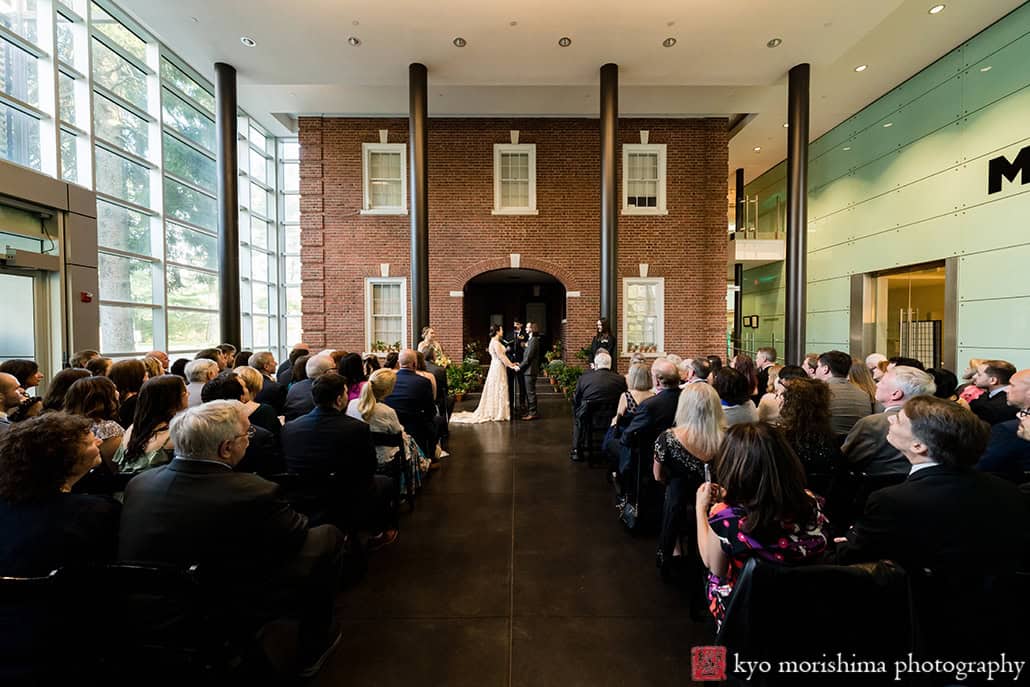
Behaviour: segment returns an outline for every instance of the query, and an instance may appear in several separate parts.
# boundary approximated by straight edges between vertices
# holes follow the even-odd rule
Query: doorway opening
[[[482,273],[469,280],[464,288],[463,346],[474,342],[485,352],[489,329],[492,324],[502,325],[506,337],[510,335],[514,320],[518,319],[525,324],[528,320],[537,324],[541,337],[542,350],[549,350],[554,340],[561,337],[562,323],[565,319],[566,293],[565,287],[557,278],[545,272],[531,269],[500,269]]]
[[[947,302],[947,272],[944,260],[875,273],[876,333],[876,350],[889,357],[902,356],[918,359],[928,368],[943,366],[945,357],[944,342],[946,329],[954,323],[949,322]]]

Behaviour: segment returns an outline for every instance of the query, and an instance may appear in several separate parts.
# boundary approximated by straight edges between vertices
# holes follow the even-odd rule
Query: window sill
[[[621,214],[624,215],[661,216],[668,215],[668,211],[666,209],[656,208],[643,208],[623,207]]]
[[[408,213],[406,208],[377,208],[375,209],[360,209],[360,215],[407,215]]]
[[[491,213],[493,215],[538,215],[539,213],[537,209],[525,208],[507,208],[503,209],[493,209]]]

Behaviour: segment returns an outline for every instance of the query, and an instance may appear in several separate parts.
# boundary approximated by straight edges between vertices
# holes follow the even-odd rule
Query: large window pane
[[[251,142],[263,151],[267,151],[268,146],[266,135],[254,126],[250,124],[249,128],[249,132],[248,136]]]
[[[248,148],[250,158],[249,173],[254,179],[263,183],[268,183],[268,168],[270,164],[263,155],[259,153],[252,148]]]
[[[99,287],[101,299],[144,304],[154,303],[154,290],[153,286],[154,264],[148,261],[101,253],[100,252],[98,266]]]
[[[182,71],[166,60],[162,60],[160,73],[162,80],[171,84],[184,94],[194,99],[202,106],[212,113],[214,112],[214,98],[210,93]]]
[[[146,43],[140,38],[94,3],[92,7],[92,21],[93,27],[102,33],[127,52],[142,62],[146,62]]]
[[[284,198],[285,202],[284,215],[284,220],[287,222],[300,222],[300,195],[286,195]]]
[[[66,64],[77,67],[77,62],[75,50],[75,31],[73,23],[58,12],[56,27],[57,51],[58,57],[60,61]]]
[[[269,314],[269,285],[265,283],[254,283],[252,287],[252,312],[256,313],[265,314]]]
[[[3,92],[12,97],[34,106],[39,106],[39,83],[37,58],[6,40],[0,38],[0,86]],[[3,7],[4,0],[0,0],[0,7]]]
[[[282,143],[282,158],[286,160],[297,160],[300,156],[300,151],[299,142],[295,141],[286,141]]]
[[[164,124],[174,129],[187,138],[208,150],[215,151],[215,129],[213,120],[167,90],[162,89],[162,107]]]
[[[269,318],[265,317],[255,316],[253,319],[253,344],[255,349],[267,348],[269,344]]]
[[[76,113],[75,84],[74,79],[60,72],[59,77],[59,115],[60,119],[72,124],[77,124]]]
[[[285,163],[283,166],[283,190],[287,192],[295,192],[299,191],[299,163]]]
[[[210,274],[169,265],[166,273],[168,305],[172,306],[205,308],[218,308],[218,293],[219,295],[217,276]]]
[[[256,217],[250,217],[250,240],[254,246],[264,249],[268,249],[269,245],[268,236],[268,229],[269,225],[267,222]]]
[[[294,286],[286,288],[286,310],[288,315],[301,315],[301,291],[300,287]]]
[[[259,214],[268,217],[268,192],[263,188],[255,184],[250,184],[250,207],[251,212]]]
[[[93,40],[93,77],[96,82],[131,103],[145,110],[147,109],[147,90],[146,75],[97,40]]]
[[[174,181],[166,178],[164,182],[165,198],[165,209],[168,216],[215,231],[217,227],[217,208],[215,199],[198,192]]]
[[[153,325],[154,310],[150,308],[137,308],[100,305],[100,340],[101,350],[105,353],[125,353],[150,351],[154,348]]]
[[[148,216],[102,200],[97,202],[98,220],[98,242],[102,246],[145,255],[152,254],[150,226],[152,221]]]
[[[146,207],[150,205],[149,180],[149,172],[147,168],[97,146],[96,151],[96,180],[97,190],[127,201]]]
[[[216,189],[216,168],[215,161],[164,132],[163,136],[164,148],[164,164],[167,172],[207,189]]]
[[[15,33],[33,43],[38,44],[37,9],[37,0],[0,0],[0,24]]]
[[[115,144],[127,151],[146,158],[148,151],[148,123],[110,100],[98,94],[94,98],[94,123],[96,136]]]
[[[205,348],[220,339],[219,318],[217,313],[170,310],[168,312],[168,333],[170,350],[195,350]]]
[[[74,134],[62,129],[60,133],[61,147],[61,177],[63,180],[78,183],[77,164],[77,136]]]
[[[301,261],[299,256],[286,256],[285,261],[285,279],[286,283],[296,284],[301,282]]]
[[[267,282],[269,271],[268,263],[269,259],[268,255],[255,249],[252,253],[252,259],[251,278],[255,280]]]
[[[300,317],[291,317],[287,319],[287,337],[286,342],[291,343],[295,343],[301,341],[303,337],[303,332]]]
[[[172,223],[168,223],[166,232],[167,248],[167,259],[182,264],[214,270],[218,269],[218,260],[217,241],[215,237],[195,230]]]
[[[38,119],[0,103],[0,158],[8,160],[37,170],[41,169],[40,148],[40,123]]]
[[[285,253],[300,253],[300,226],[283,226],[285,246]]]

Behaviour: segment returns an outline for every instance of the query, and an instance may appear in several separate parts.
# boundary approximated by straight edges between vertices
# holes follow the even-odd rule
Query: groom
[[[537,408],[536,380],[539,373],[541,352],[537,325],[527,321],[526,326],[528,336],[518,372],[524,376],[527,402],[527,414],[522,417],[523,420],[531,420],[538,419]]]

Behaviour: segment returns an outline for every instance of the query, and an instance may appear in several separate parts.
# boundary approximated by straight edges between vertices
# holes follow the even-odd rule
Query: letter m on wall
[[[989,160],[989,167],[988,194],[992,194],[1002,190],[1002,178],[1014,183],[1018,174],[1022,174],[1020,184],[1030,184],[1030,146],[1022,148],[1013,162],[1009,162],[1003,155]]]

